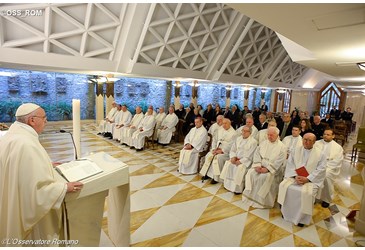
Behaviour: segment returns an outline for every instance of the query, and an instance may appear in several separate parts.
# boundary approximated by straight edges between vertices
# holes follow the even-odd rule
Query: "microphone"
[[[58,132],[63,133],[69,133],[71,137],[73,143],[75,156],[75,160],[78,160],[77,151],[74,139],[72,133],[64,130],[62,129]]]

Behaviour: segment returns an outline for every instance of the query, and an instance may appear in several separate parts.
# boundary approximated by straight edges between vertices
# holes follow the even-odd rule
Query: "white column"
[[[78,159],[81,155],[81,138],[80,134],[81,132],[80,115],[80,100],[78,99],[73,99],[72,102],[73,123],[73,136],[75,144],[77,155],[75,155],[75,159]]]

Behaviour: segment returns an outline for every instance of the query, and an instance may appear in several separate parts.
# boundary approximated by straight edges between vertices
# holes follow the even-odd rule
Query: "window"
[[[335,83],[331,82],[329,82],[321,91],[319,112],[321,117],[325,116],[326,113],[329,113],[333,106],[335,106],[339,109],[340,107],[342,90],[341,90],[337,87]]]

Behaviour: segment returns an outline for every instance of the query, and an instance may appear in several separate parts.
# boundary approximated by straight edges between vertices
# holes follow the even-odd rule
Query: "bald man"
[[[291,222],[300,227],[310,224],[313,212],[313,206],[319,187],[321,187],[325,178],[326,172],[326,157],[321,148],[319,147],[314,147],[316,140],[316,136],[312,133],[306,133],[303,137],[303,144],[295,148],[290,154],[286,165],[285,174],[285,178],[279,185],[278,203],[282,205],[281,210],[284,220]],[[303,169],[306,171],[299,171],[298,169]]]

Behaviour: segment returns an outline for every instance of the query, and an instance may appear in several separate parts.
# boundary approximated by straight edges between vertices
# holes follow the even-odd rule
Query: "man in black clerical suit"
[[[280,140],[282,140],[286,137],[285,136],[291,135],[292,131],[293,125],[291,122],[291,118],[289,113],[283,113],[282,118],[282,122],[279,123],[278,126],[277,126],[280,131]]]

